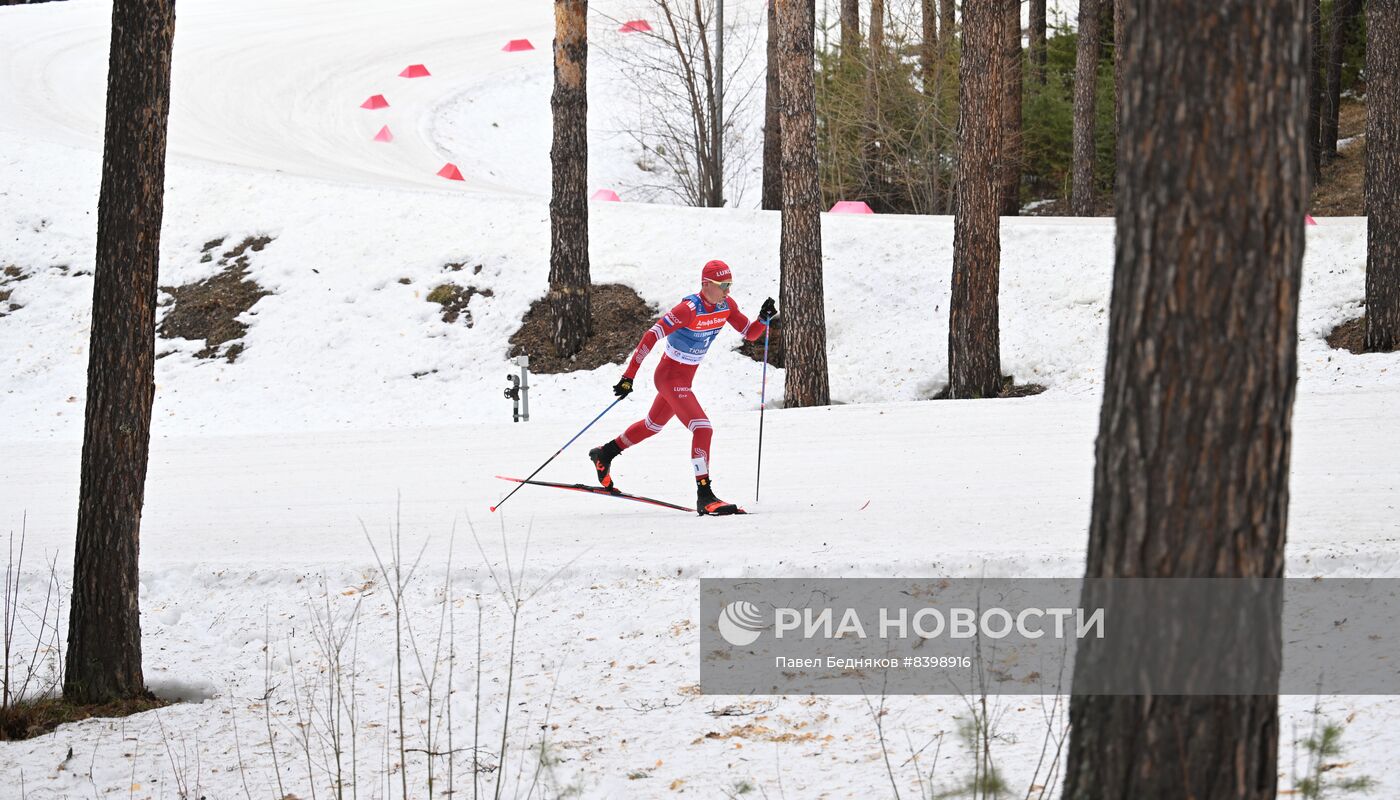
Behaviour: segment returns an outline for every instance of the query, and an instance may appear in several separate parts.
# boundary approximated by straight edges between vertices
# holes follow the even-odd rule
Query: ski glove
[[[778,314],[774,299],[770,297],[765,300],[760,309],[758,315],[758,319],[765,324],[768,324],[770,320]]]
[[[619,398],[624,398],[630,394],[633,390],[633,380],[624,376],[613,388],[614,394]]]

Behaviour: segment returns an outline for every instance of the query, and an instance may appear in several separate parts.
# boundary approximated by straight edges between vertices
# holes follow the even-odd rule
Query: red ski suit
[[[678,418],[692,433],[692,462],[696,477],[707,476],[711,452],[712,426],[691,388],[692,379],[710,345],[726,322],[751,341],[761,337],[766,329],[766,324],[756,320],[752,322],[739,311],[735,302],[727,297],[714,305],[707,304],[698,293],[687,297],[654,324],[641,339],[624,372],[626,378],[633,379],[648,354],[659,342],[665,340],[665,349],[654,375],[657,395],[646,417],[633,424],[615,440],[620,448],[625,449],[659,432],[672,417]]]

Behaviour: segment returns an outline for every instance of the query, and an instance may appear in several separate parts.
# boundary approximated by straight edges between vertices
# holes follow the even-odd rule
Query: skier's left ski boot
[[[600,485],[611,492],[618,492],[610,473],[610,466],[613,459],[621,453],[622,449],[615,440],[611,440],[604,445],[590,450],[588,454],[597,474],[598,481]]]
[[[733,504],[727,503],[717,498],[713,491],[710,479],[706,476],[697,478],[697,512],[701,515],[710,515],[721,516],[747,513],[744,510]]]

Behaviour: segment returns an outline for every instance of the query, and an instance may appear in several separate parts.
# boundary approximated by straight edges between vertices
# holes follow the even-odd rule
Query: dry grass
[[[510,337],[508,357],[529,355],[531,371],[540,374],[554,374],[595,369],[606,364],[622,365],[632,353],[638,342],[659,316],[659,310],[649,305],[632,288],[619,284],[596,284],[591,287],[592,335],[585,342],[582,350],[573,357],[563,358],[556,356],[553,350],[548,302],[543,298],[534,302],[526,314],[519,329]]]
[[[32,738],[52,731],[62,724],[93,718],[115,718],[128,716],[168,706],[168,702],[149,694],[143,697],[93,705],[84,705],[71,703],[59,697],[41,699],[0,708],[0,741],[12,741]]]
[[[1310,213],[1315,216],[1364,216],[1365,142],[1363,138],[1348,147],[1340,149],[1337,157],[1330,163],[1322,166],[1319,182],[1313,193]],[[1344,100],[1339,115],[1339,139],[1364,136],[1366,115],[1365,104],[1352,100]]]

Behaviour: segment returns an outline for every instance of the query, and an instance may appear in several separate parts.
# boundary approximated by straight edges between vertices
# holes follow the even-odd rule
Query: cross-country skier
[[[611,463],[622,451],[661,431],[670,418],[677,417],[692,433],[692,461],[697,487],[697,512],[710,516],[743,513],[737,506],[721,501],[714,493],[709,474],[712,427],[692,390],[692,378],[709,348],[727,321],[750,342],[761,337],[778,313],[772,297],[762,304],[757,320],[751,322],[728,296],[732,282],[731,270],[723,261],[711,260],[703,266],[701,292],[686,297],[647,331],[627,364],[622,379],[612,388],[617,397],[626,397],[633,389],[633,379],[651,349],[664,339],[665,349],[655,373],[656,397],[647,415],[627,428],[620,436],[588,452],[602,487],[616,490],[610,472]]]

